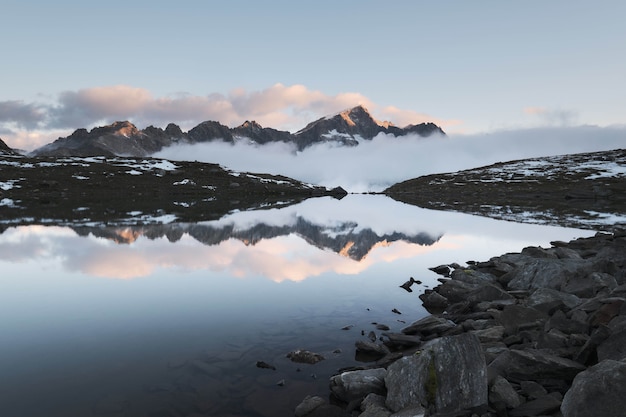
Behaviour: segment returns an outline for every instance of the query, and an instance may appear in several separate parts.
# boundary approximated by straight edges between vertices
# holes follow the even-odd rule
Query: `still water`
[[[519,252],[524,246],[549,246],[549,242],[593,235],[594,231],[507,222],[457,213],[426,210],[399,203],[383,196],[351,195],[341,200],[318,198],[282,209],[236,212],[215,222],[109,227],[99,225],[67,227],[38,225],[6,228],[0,239],[0,416],[44,416],[289,416],[306,394],[328,395],[328,378],[340,368],[360,364],[354,358],[354,342],[383,322],[395,332],[426,314],[418,297],[424,289],[437,285],[437,276],[427,269],[440,264],[473,260],[482,261],[506,252]],[[284,355],[299,348],[321,353],[327,359],[314,365],[292,363]],[[412,276],[423,282],[410,293],[398,286]],[[277,370],[257,368],[257,360],[272,364]]]

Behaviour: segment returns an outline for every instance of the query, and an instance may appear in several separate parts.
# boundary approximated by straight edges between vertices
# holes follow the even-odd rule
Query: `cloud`
[[[578,113],[572,110],[558,109],[549,109],[541,107],[526,107],[523,111],[524,113],[538,118],[543,126],[572,126],[578,121]]]
[[[33,103],[25,103],[22,101],[2,101],[0,104],[0,124],[7,124],[26,129],[34,129],[42,122],[43,122],[46,116],[46,111],[44,106]]]
[[[445,128],[449,123],[459,123],[436,119],[414,111],[380,106],[360,93],[346,91],[332,96],[299,84],[287,86],[279,83],[261,90],[249,91],[242,89],[234,89],[227,94],[213,93],[206,95],[195,95],[179,93],[157,98],[147,89],[124,85],[97,87],[61,92],[54,103],[26,103],[19,101],[0,102],[0,130],[4,131],[5,141],[11,146],[18,147],[14,144],[19,142],[22,149],[33,149],[57,138],[50,131],[64,131],[64,136],[79,128],[89,128],[122,120],[129,120],[141,128],[151,125],[163,127],[172,121],[187,130],[206,120],[217,121],[233,128],[247,120],[255,120],[262,125],[282,130],[297,131],[311,121],[357,105],[365,105],[376,118],[385,118],[398,125],[414,124],[426,121],[434,121]]]
[[[341,186],[352,192],[379,191],[397,182],[427,174],[458,171],[503,161],[543,156],[616,149],[623,148],[626,129],[622,127],[608,127],[580,126],[576,127],[558,127],[503,131],[486,134],[435,136],[424,138],[417,136],[396,137],[382,134],[370,141],[363,141],[358,147],[334,147],[325,144],[314,146],[296,154],[288,152],[283,145],[266,146],[262,149],[243,143],[232,145],[218,142],[194,145],[183,145],[167,148],[155,156],[178,160],[195,160],[217,163],[237,171],[261,172],[284,175],[304,181],[329,187]]]

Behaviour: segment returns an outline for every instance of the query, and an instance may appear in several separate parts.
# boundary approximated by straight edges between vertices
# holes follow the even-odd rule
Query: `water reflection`
[[[34,226],[9,228],[0,235],[0,332],[4,337],[0,349],[0,410],[2,415],[39,416],[211,415],[290,416],[300,399],[309,394],[326,395],[328,377],[338,368],[355,364],[354,341],[373,329],[372,322],[387,323],[394,331],[425,314],[417,297],[425,286],[435,286],[437,277],[426,268],[444,263],[482,260],[530,245],[546,245],[553,240],[567,240],[594,232],[499,221],[462,214],[423,210],[381,196],[352,196],[342,200],[314,199],[284,209],[234,213],[217,221],[195,224],[140,225],[125,227],[54,227]],[[313,366],[293,365],[284,355],[296,347],[322,352],[328,359]],[[410,294],[398,287],[411,275],[424,282]],[[277,366],[276,371],[258,369],[254,365],[259,359]],[[347,332],[340,329],[349,324],[355,326]],[[285,386],[275,384],[284,378]],[[394,307],[404,314],[393,314]]]

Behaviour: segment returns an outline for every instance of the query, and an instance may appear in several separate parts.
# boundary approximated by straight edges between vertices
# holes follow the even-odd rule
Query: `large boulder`
[[[470,332],[459,335],[439,338],[425,344],[420,353],[403,358],[389,366],[385,382],[388,391],[386,404],[389,409],[395,412],[417,405],[433,408],[439,413],[452,413],[486,405],[488,401],[488,392],[485,357],[479,339]]]
[[[541,288],[548,288],[557,290],[561,290],[561,286],[574,277],[580,276],[584,277],[591,273],[593,268],[593,264],[585,260],[571,259],[556,259],[538,258],[529,262],[522,268],[518,268],[507,274],[508,285],[508,289],[517,290],[531,290]]]
[[[572,385],[565,395],[561,407],[561,411],[564,417],[585,417],[589,416],[618,417],[624,416],[626,408],[626,397],[623,390],[626,385],[626,361],[605,360],[578,374],[574,380]]]
[[[377,368],[373,369],[361,370],[344,372],[338,375],[333,376],[330,381],[330,388],[333,394],[338,398],[347,403],[356,400],[360,400],[372,393],[380,395],[385,395],[386,391],[385,386],[385,377],[388,371],[383,368]]]
[[[490,363],[488,368],[490,380],[494,380],[498,375],[515,382],[530,380],[555,379],[566,381],[572,381],[577,374],[586,368],[579,363],[569,359],[546,353],[540,350],[531,349],[523,350],[515,350],[511,349],[503,352],[492,362]]]

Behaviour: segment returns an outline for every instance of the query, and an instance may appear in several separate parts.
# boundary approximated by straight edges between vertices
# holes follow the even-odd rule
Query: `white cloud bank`
[[[608,127],[580,126],[582,127],[542,128],[499,132],[488,134],[437,136],[422,138],[415,136],[397,137],[380,134],[371,141],[364,141],[357,147],[333,147],[326,145],[317,145],[295,154],[283,144],[267,145],[261,148],[241,143],[233,145],[220,142],[195,145],[182,145],[166,149],[155,156],[178,160],[194,160],[216,163],[237,171],[260,172],[285,175],[304,181],[329,187],[340,186],[352,192],[379,191],[397,182],[427,174],[457,171],[504,161],[534,157],[616,149],[626,147],[626,127]]]

